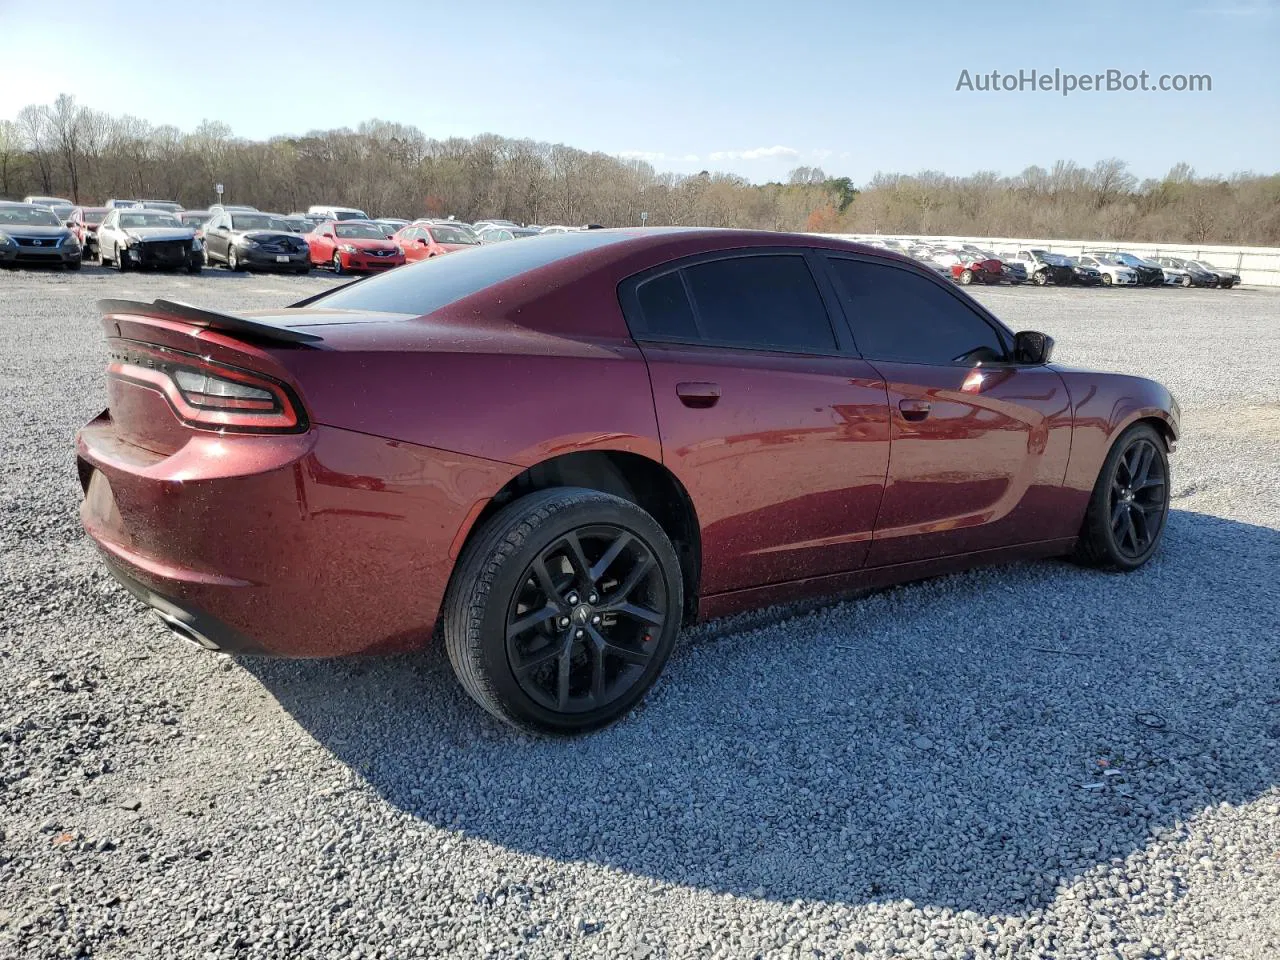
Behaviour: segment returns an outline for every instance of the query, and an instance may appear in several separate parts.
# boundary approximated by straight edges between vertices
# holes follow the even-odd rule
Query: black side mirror
[[[1014,360],[1018,363],[1037,365],[1049,362],[1051,357],[1054,344],[1054,339],[1046,334],[1034,331],[1022,331],[1015,334],[1014,341]]]

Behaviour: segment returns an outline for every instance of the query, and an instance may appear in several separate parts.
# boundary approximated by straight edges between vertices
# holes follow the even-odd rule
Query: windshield
[[[446,226],[434,226],[427,229],[428,233],[437,243],[446,244],[479,244],[479,239],[468,231],[458,227]]]
[[[159,227],[182,228],[182,223],[172,214],[156,211],[130,210],[120,214],[119,223],[120,227],[126,229]]]
[[[282,220],[263,214],[233,214],[232,219],[232,228],[237,231],[272,230],[288,232],[288,227]]]
[[[0,207],[0,225],[61,226],[61,222],[49,209],[41,207],[14,206],[12,207]]]
[[[188,213],[190,212],[179,215],[182,222],[194,226],[200,226],[206,223],[211,219],[211,215],[206,213]]]
[[[382,240],[386,239],[384,230],[373,223],[367,222],[349,222],[335,224],[335,233],[338,238],[357,239]]]
[[[352,220],[368,220],[367,216],[363,211],[335,211],[334,219],[339,221]]]
[[[106,208],[98,207],[92,207],[82,209],[84,222],[88,224],[100,224],[101,222],[110,211]]]

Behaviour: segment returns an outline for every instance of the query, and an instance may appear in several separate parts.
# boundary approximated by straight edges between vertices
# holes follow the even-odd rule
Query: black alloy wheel
[[[1093,565],[1125,570],[1135,569],[1145,563],[1155,551],[1165,528],[1170,499],[1168,460],[1163,439],[1150,424],[1141,423],[1127,429],[1109,453],[1094,489],[1077,549],[1077,557]]]
[[[598,524],[571,530],[544,548],[525,571],[521,584],[509,603],[506,630],[507,655],[518,684],[529,697],[546,708],[561,713],[580,713],[604,707],[627,693],[644,673],[666,622],[666,588],[651,549],[630,531],[616,525]]]
[[[578,733],[604,726],[629,711],[653,684],[671,654],[683,613],[683,583],[677,553],[660,525],[635,503],[600,491],[568,487],[530,493],[497,512],[472,536],[459,559],[443,607],[443,633],[451,663],[465,691],[490,713],[519,728],[552,733]]]

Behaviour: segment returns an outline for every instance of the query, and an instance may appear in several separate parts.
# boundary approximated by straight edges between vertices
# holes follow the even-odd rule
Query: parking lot
[[[171,297],[230,312],[289,303],[339,281],[330,276],[118,274],[89,265],[78,274],[22,270],[0,274],[3,614],[0,734],[0,957],[435,957],[449,950],[475,957],[1089,957],[1275,958],[1280,946],[1280,290],[972,288],[1009,325],[1052,333],[1060,362],[1140,373],[1163,381],[1181,402],[1185,435],[1173,460],[1173,507],[1164,544],[1153,562],[1127,577],[1052,562],[980,570],[817,609],[768,612],[690,630],[644,707],[611,729],[574,741],[528,739],[499,726],[463,695],[439,652],[381,660],[290,662],[228,658],[179,643],[109,578],[79,526],[73,431],[105,406],[105,351],[94,299]]]

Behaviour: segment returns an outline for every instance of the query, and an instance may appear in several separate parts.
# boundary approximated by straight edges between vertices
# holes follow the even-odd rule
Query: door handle
[[[904,419],[910,421],[921,421],[927,418],[931,411],[931,405],[928,401],[904,399],[899,402],[899,409]]]
[[[714,406],[720,398],[721,394],[720,385],[710,382],[681,382],[676,385],[676,394],[685,406],[696,409],[708,408]]]

